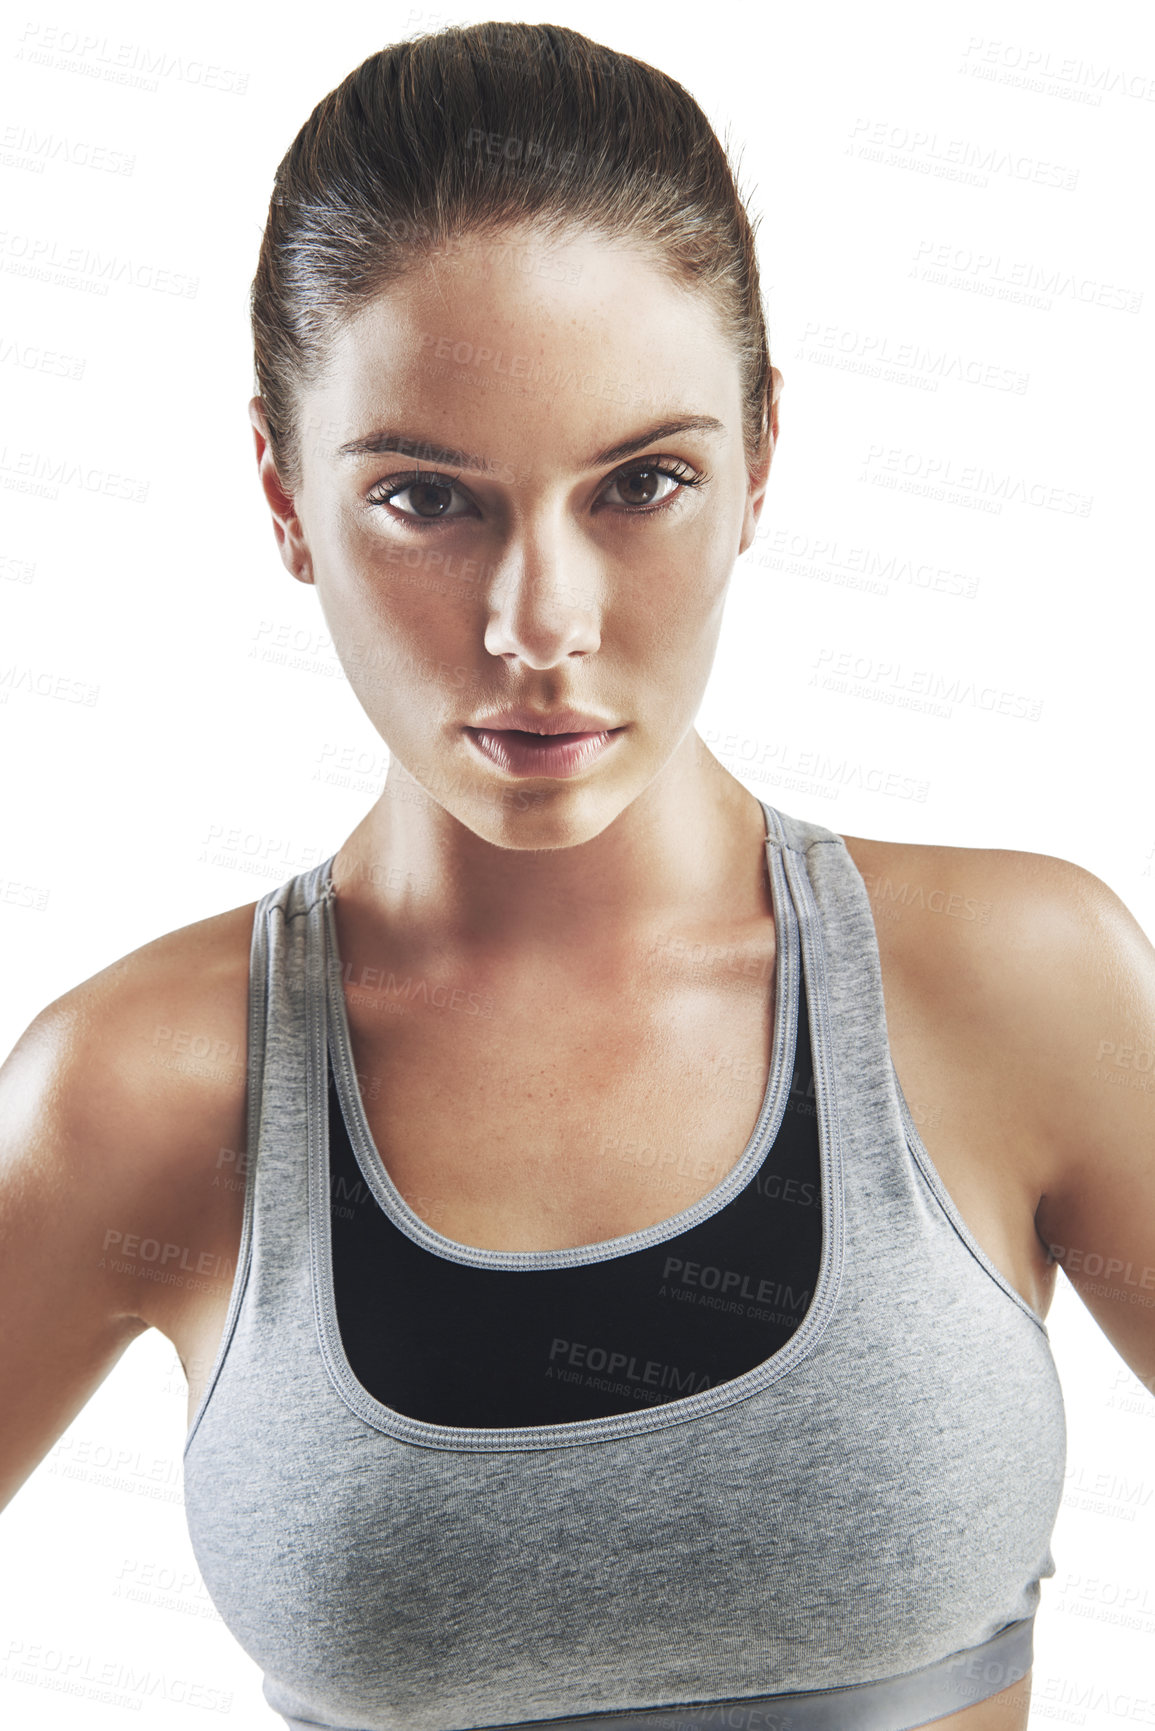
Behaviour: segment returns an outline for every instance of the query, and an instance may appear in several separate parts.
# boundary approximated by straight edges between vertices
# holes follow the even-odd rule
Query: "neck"
[[[619,941],[656,924],[759,917],[770,909],[763,850],[765,820],[757,799],[724,769],[692,729],[656,779],[597,836],[571,848],[503,849],[479,837],[424,793],[401,766],[392,762],[381,797],[337,853],[332,877],[340,901],[417,938],[425,932],[436,943],[545,949]]]

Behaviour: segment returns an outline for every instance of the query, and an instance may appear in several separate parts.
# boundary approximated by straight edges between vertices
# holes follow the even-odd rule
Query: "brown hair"
[[[642,246],[671,277],[710,295],[739,354],[743,395],[743,436],[749,462],[763,451],[769,415],[770,361],[751,223],[725,149],[695,99],[669,75],[561,25],[484,22],[429,33],[373,53],[317,105],[278,166],[251,299],[256,377],[280,479],[291,493],[300,485],[297,406],[300,390],[319,375],[331,335],[379,291],[455,237],[524,225],[551,237],[578,226]]]

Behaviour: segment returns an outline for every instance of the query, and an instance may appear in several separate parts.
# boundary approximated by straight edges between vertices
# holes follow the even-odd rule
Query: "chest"
[[[436,1231],[475,1247],[514,1251],[564,1248],[624,1235],[678,1214],[716,1186],[744,1153],[764,1103],[778,1015],[773,931],[738,946],[728,964],[672,969],[669,956],[640,957],[610,980],[577,991],[543,975],[471,993],[461,984],[391,1004],[376,986],[345,985],[346,1014],[361,1112],[383,1166],[409,1206]]]
[[[747,1147],[766,1097],[778,1021],[794,1015],[779,986],[772,928],[693,963],[693,952],[639,959],[602,988],[578,991],[554,981],[489,982],[471,1010],[468,983],[447,981],[398,1005],[377,986],[345,982],[345,1004],[361,1112],[383,1166],[409,1206],[436,1231],[474,1247],[511,1251],[556,1249],[623,1236],[681,1213],[719,1184]],[[945,1042],[905,982],[882,928],[879,943],[891,1055],[919,1134],[950,1196],[983,1251],[1033,1308],[1046,1313],[1055,1275],[1033,1226],[1035,1205],[1024,1157],[1030,1133],[1022,1102],[981,1056]]]
[[[746,1149],[765,1096],[779,1008],[774,928],[762,921],[757,933],[635,957],[611,980],[580,984],[565,966],[519,978],[468,978],[356,966],[357,946],[348,946],[343,991],[360,1111],[384,1168],[412,1210],[437,1232],[477,1248],[517,1251],[563,1248],[621,1237],[673,1217],[713,1190]],[[920,1136],[951,1200],[983,1253],[1035,1311],[1047,1314],[1056,1275],[1033,1224],[1038,1199],[1029,1176],[1032,1129],[1025,1095],[988,1058],[945,1035],[941,1019],[909,984],[889,924],[878,922],[878,944],[891,1057]],[[189,1373],[191,1416],[225,1325],[229,1295],[226,1281],[208,1295],[172,1293],[159,1324],[176,1344]],[[242,1230],[243,1186],[212,1191],[218,1211],[206,1233],[225,1265],[235,1265]],[[234,1145],[241,1146],[244,1100],[238,1095]]]

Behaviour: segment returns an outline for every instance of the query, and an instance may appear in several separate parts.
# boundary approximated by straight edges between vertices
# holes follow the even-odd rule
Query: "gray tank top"
[[[351,1064],[329,860],[267,893],[256,909],[251,953],[246,1191],[240,1254],[222,1343],[184,1446],[185,1502],[190,1538],[206,1587],[230,1631],[264,1672],[264,1697],[295,1731],[464,1731],[468,1728],[590,1725],[590,1731],[679,1731],[705,1725],[756,1731],[905,1731],[989,1697],[1028,1671],[1041,1581],[1056,1571],[1050,1547],[1066,1469],[1065,1410],[1045,1324],[984,1254],[954,1206],[917,1134],[890,1058],[874,924],[865,885],[839,835],[765,806],[767,862],[778,938],[779,1003],[804,977],[819,1129],[823,1251],[809,1309],[784,1346],[748,1373],[655,1406],[574,1422],[494,1428],[435,1425],[390,1409],[355,1380],[336,1328],[330,1234],[327,1057]],[[371,1180],[437,1253],[480,1267],[533,1269],[594,1261],[665,1240],[725,1206],[750,1176],[755,1146],[710,1194],[670,1221],[606,1244],[540,1253],[485,1252],[438,1235],[407,1210],[380,1163]]]

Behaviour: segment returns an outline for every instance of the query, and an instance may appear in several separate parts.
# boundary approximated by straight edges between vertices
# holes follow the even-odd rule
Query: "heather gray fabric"
[[[185,1498],[190,1537],[207,1589],[230,1630],[265,1673],[264,1695],[290,1726],[354,1731],[460,1731],[607,1715],[645,1731],[722,1724],[754,1731],[903,1731],[990,1696],[1024,1674],[1066,1468],[1065,1411],[1045,1325],[977,1246],[933,1168],[900,1093],[887,1042],[877,943],[866,887],[838,835],[767,807],[767,857],[779,940],[778,1003],[795,1002],[800,962],[809,998],[822,1160],[823,1262],[808,1314],[782,1350],[743,1377],[668,1403],[577,1423],[495,1430],[432,1426],[391,1411],[357,1385],[342,1357],[333,1308],[328,1233],[326,1039],[351,1082],[348,1034],[327,861],[266,894],[254,920],[250,1006],[249,1135],[242,1249],[221,1348],[185,1444]],[[645,1234],[548,1256],[548,1262],[594,1260],[670,1236],[730,1200],[738,1167],[706,1199]],[[532,1268],[543,1257],[475,1251],[432,1232],[410,1213],[415,1238],[459,1260]],[[792,1055],[775,1045],[760,1125],[778,1113]],[[363,1167],[374,1151],[355,1119],[353,1141]]]
[[[522,1722],[517,1731],[888,1731],[924,1725],[931,1718],[975,1704],[1024,1677],[1031,1668],[1033,1617],[1010,1625],[978,1650],[959,1655],[902,1677],[826,1690],[711,1701],[701,1706],[682,1706]],[[309,1731],[317,1722],[287,1716],[291,1731]]]

